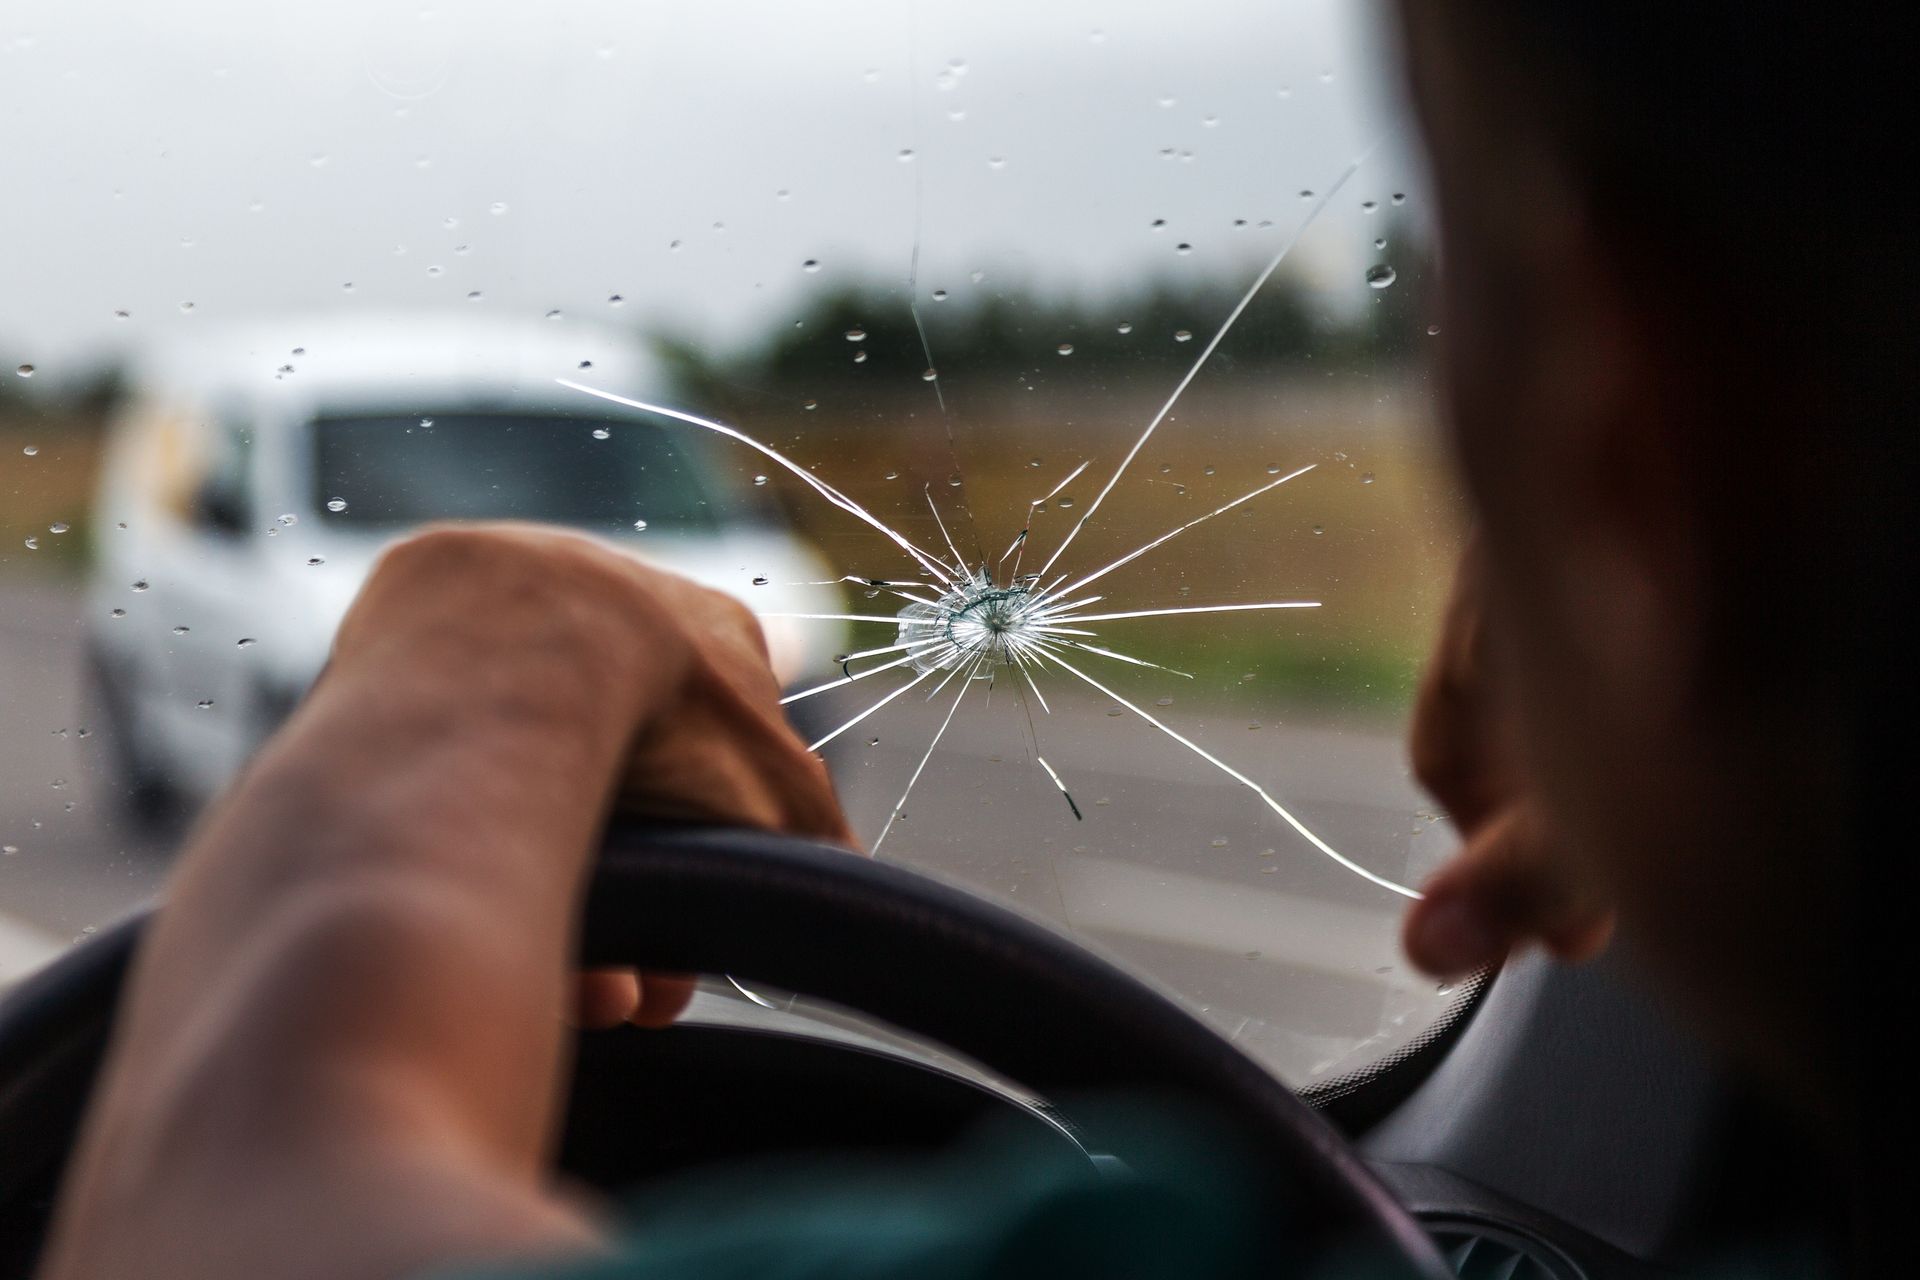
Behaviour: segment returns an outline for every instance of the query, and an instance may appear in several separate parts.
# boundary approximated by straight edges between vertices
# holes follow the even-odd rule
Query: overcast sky
[[[852,279],[906,279],[917,238],[921,297],[1017,285],[1100,294],[1157,274],[1248,278],[1348,163],[1385,138],[1302,245],[1301,263],[1331,295],[1358,304],[1384,216],[1360,208],[1405,189],[1414,217],[1422,207],[1372,6],[1349,0],[877,0],[822,4],[781,0],[449,0],[424,7],[377,0],[69,0],[0,9],[0,183],[0,359],[34,362],[52,382],[116,345],[262,312],[440,306],[674,327],[723,344],[760,330],[813,291]]]

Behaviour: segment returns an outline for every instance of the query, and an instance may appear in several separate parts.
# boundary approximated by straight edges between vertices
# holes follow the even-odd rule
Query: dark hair
[[[1804,320],[1799,338],[1823,348],[1856,326],[1912,280],[1902,182],[1889,180],[1905,173],[1916,62],[1910,9],[1883,3],[1692,0],[1460,0],[1458,19],[1475,25],[1473,44],[1495,55],[1491,73],[1513,81],[1564,153],[1570,170],[1599,214],[1660,257],[1686,286],[1782,310],[1781,324]]]
[[[1853,1165],[1866,1169],[1893,1116],[1867,1108],[1911,1108],[1909,1089],[1869,1087],[1888,1054],[1868,1033],[1905,1000],[1883,1000],[1879,984],[1911,972],[1911,956],[1886,954],[1911,936],[1910,895],[1903,892],[1914,776],[1909,696],[1920,638],[1894,620],[1915,582],[1919,425],[1913,420],[1920,355],[1907,313],[1916,298],[1910,172],[1913,90],[1920,76],[1910,8],[1886,3],[1687,0],[1442,0],[1469,74],[1538,129],[1604,234],[1636,265],[1665,277],[1647,285],[1676,307],[1738,407],[1697,431],[1703,508],[1713,513],[1714,634],[1720,679],[1743,686],[1747,702],[1792,705],[1809,747],[1830,777],[1782,796],[1754,798],[1786,821],[1829,782],[1841,789],[1832,823],[1790,851],[1834,878],[1848,913],[1832,956],[1801,958],[1829,968],[1816,979],[1832,1006],[1835,1111],[1853,1117]],[[1864,1204],[1856,1246],[1869,1254],[1892,1238],[1888,1219]],[[1784,757],[1793,744],[1755,743]],[[1873,1195],[1871,1178],[1851,1190]]]

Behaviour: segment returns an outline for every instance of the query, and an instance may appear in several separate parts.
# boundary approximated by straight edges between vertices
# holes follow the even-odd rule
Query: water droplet
[[[1004,157],[995,156],[988,159],[987,163],[989,168],[995,170],[1000,170],[1004,168],[1006,164]]]
[[[23,379],[31,378],[36,371],[35,366],[29,363],[24,363],[16,367],[15,371],[17,376]]]
[[[608,304],[613,307],[619,307],[624,305],[624,297],[617,293],[609,296],[607,300]]]
[[[1360,478],[1363,485],[1370,485],[1374,483],[1375,479],[1373,472],[1362,473]]]
[[[821,264],[817,259],[807,259],[802,264],[802,270],[810,273],[819,272]]]
[[[897,154],[897,160],[903,163],[911,162],[914,158],[915,154],[911,149],[901,149]]]
[[[179,625],[172,628],[172,634],[178,636],[190,633],[190,627],[183,625]]]
[[[9,856],[13,856],[19,853],[19,847],[11,844],[0,845],[0,855]]]
[[[1063,497],[1057,499],[1057,504],[1060,509],[1065,510],[1074,508],[1074,500],[1070,497]]]
[[[1432,324],[1427,327],[1426,332],[1429,336],[1438,336],[1442,330],[1438,324]]]
[[[1313,198],[1315,193],[1310,189],[1303,189],[1298,193],[1300,200],[1309,200]]]
[[[1190,254],[1192,250],[1192,245],[1187,242],[1182,242],[1176,245],[1176,253],[1182,255]]]
[[[1402,193],[1394,193],[1391,197],[1391,203],[1397,206],[1402,205],[1406,202],[1407,198],[1406,194]]]
[[[203,711],[210,710],[215,706],[213,700],[209,699],[202,699],[196,703],[196,708]]]
[[[588,369],[593,367],[591,360],[583,360],[578,363],[577,368],[582,369]]]
[[[1123,709],[1117,706],[1109,709],[1106,714],[1111,718],[1118,718],[1124,714]]]
[[[1160,230],[1165,228],[1168,221],[1164,218],[1155,218],[1149,224],[1151,229],[1156,230]]]
[[[278,522],[284,526],[292,526],[298,522],[298,516],[292,513],[286,513],[278,516]]]
[[[610,430],[604,427],[598,427],[593,429],[591,433],[593,438],[597,440],[605,440],[610,438]]]
[[[865,350],[856,351],[853,360],[854,363],[859,364],[867,362],[868,358],[868,354]]]
[[[933,368],[928,368],[921,375],[923,381],[929,382],[933,382],[937,380],[938,376],[937,370]]]
[[[854,328],[846,331],[844,335],[847,341],[855,343],[863,342],[866,338],[867,334],[865,330],[860,328]]]
[[[1229,841],[1223,837],[1218,837],[1210,840],[1210,847],[1215,848],[1224,848],[1229,846]]]
[[[886,480],[890,481],[898,479],[899,474],[897,470],[890,470],[882,477]]]
[[[236,647],[243,648],[251,647],[257,643],[257,639],[250,637],[243,637],[238,640]]]
[[[1312,526],[1311,531],[1314,536],[1321,536],[1324,534],[1324,530],[1323,526],[1315,524],[1317,525]]]
[[[769,580],[765,575],[756,575],[751,580],[752,585],[759,586],[764,586],[768,584]]]
[[[24,544],[27,549],[34,550],[39,549],[39,543],[37,537],[29,536],[24,539]]]
[[[648,522],[644,519],[639,519],[634,522],[633,527],[635,531],[645,531],[648,527]]]
[[[135,592],[144,592],[149,590],[150,584],[146,579],[137,580],[131,584],[131,589]]]
[[[1378,201],[1368,200],[1362,202],[1360,207],[1363,212],[1370,214],[1376,211],[1378,207]]]
[[[963,477],[958,473],[953,473],[948,478],[947,482],[950,487],[957,488],[961,487],[963,483]]]
[[[1184,343],[1190,341],[1192,337],[1191,332],[1184,329],[1176,331],[1174,335],[1174,341]]]
[[[1060,343],[1056,349],[1058,354],[1062,356],[1067,356],[1072,354],[1074,350],[1073,344],[1069,343]]]
[[[191,301],[182,301],[179,305],[179,310],[183,313],[192,313],[195,309],[195,304]]]
[[[876,736],[868,738],[868,747],[878,746],[880,743],[880,738]]]
[[[127,616],[126,609],[117,607],[110,610],[110,617],[117,619],[123,618]]]
[[[943,289],[934,289],[931,294],[932,300],[936,302],[943,302],[948,299],[949,295],[947,290]]]
[[[307,559],[306,564],[310,567],[322,566],[325,562],[324,557],[315,556]]]
[[[753,478],[753,483],[756,487],[765,486],[768,482],[768,477],[763,474],[756,474]]]
[[[429,265],[426,269],[426,274],[430,277],[437,277],[443,274],[443,267],[436,265]]]
[[[818,405],[818,401],[813,399],[804,400],[802,407],[804,411],[813,411],[817,409]],[[856,363],[861,362],[856,357]],[[861,356],[865,353],[859,353]]]
[[[1170,696],[1163,696],[1156,699],[1156,705],[1163,707],[1173,705],[1173,698]]]
[[[469,302],[477,302],[482,301],[484,296],[481,290],[475,290],[467,293],[466,298]]]
[[[495,216],[502,216],[509,212],[509,206],[503,202],[494,202],[489,207],[489,212]]]
[[[1383,290],[1394,284],[1397,278],[1395,270],[1387,264],[1379,264],[1372,267],[1366,272],[1365,279],[1369,287],[1378,290]]]
[[[1202,123],[1203,127],[1210,128],[1214,128],[1218,126],[1220,122],[1217,116],[1210,115],[1203,118]]]
[[[113,314],[116,320],[126,320],[130,318],[130,311],[122,309],[116,309]]]
[[[420,419],[419,425],[423,429],[431,429],[434,425],[435,420],[431,417],[424,417]]]
[[[335,497],[328,500],[325,505],[328,511],[334,513],[339,513],[345,511],[348,505],[345,499],[339,497]]]
[[[65,533],[69,531],[70,527],[68,523],[63,521],[53,523],[49,527],[49,532],[56,535]]]

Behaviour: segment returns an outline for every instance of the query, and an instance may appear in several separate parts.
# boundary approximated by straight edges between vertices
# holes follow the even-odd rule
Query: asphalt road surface
[[[1393,941],[1402,898],[1365,882],[1311,848],[1251,792],[1103,696],[1044,685],[1050,710],[1014,699],[1004,682],[988,696],[983,683],[968,695],[880,848],[880,855],[925,868],[1065,927],[1180,995],[1223,1031],[1294,1083],[1350,1069],[1412,1037],[1448,1002],[1445,994],[1407,970]],[[80,676],[81,594],[75,585],[0,583],[0,847],[0,983],[89,934],[158,890],[178,836],[135,831],[116,814],[103,735],[92,733]],[[1448,851],[1453,837],[1408,779],[1398,736],[1385,726],[1302,721],[1256,691],[1160,706],[1154,692],[1179,694],[1176,682],[1144,676],[1113,687],[1255,778],[1333,846],[1389,879],[1414,880]],[[885,825],[959,688],[930,703],[911,693],[841,736],[828,751],[855,827],[870,844]],[[879,679],[821,697],[807,712],[812,723],[837,724],[887,691]],[[1034,742],[1071,792],[1080,818],[1034,758]]]

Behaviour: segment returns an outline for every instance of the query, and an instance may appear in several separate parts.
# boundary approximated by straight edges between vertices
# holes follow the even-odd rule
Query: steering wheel
[[[1120,1091],[1203,1109],[1261,1156],[1262,1196],[1271,1195],[1287,1235],[1276,1258],[1365,1258],[1429,1280],[1451,1275],[1429,1238],[1331,1127],[1256,1063],[1164,996],[1053,930],[923,875],[823,845],[765,833],[714,829],[671,830],[615,825],[587,897],[581,938],[583,963],[734,975],[841,1004],[943,1045],[1049,1098]],[[44,1226],[52,1188],[78,1124],[145,916],[117,925],[24,981],[0,1006],[0,1277],[26,1274]]]

